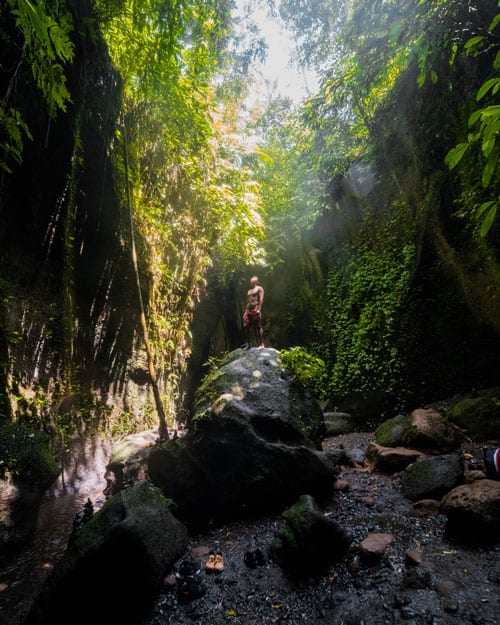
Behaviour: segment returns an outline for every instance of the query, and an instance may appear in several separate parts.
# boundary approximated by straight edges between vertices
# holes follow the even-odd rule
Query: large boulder
[[[479,441],[485,441],[491,439],[498,440],[500,436],[500,401],[492,397],[484,396],[473,398],[467,398],[454,405],[448,412],[448,417],[453,423],[467,431],[468,435],[474,440]]]
[[[463,481],[463,459],[457,454],[449,454],[445,455],[432,457],[416,462],[408,466],[403,472],[401,482],[401,490],[404,496],[414,501],[422,499],[439,499]]]
[[[177,515],[193,529],[202,529],[210,524],[257,513],[281,510],[306,492],[320,499],[333,493],[335,470],[333,457],[319,450],[324,425],[321,407],[288,374],[281,364],[276,349],[255,349],[236,350],[228,355],[219,368],[205,380],[199,391],[194,416],[188,432],[183,438],[164,442],[151,451],[148,463],[148,472],[151,480],[177,503]]]
[[[446,453],[458,449],[463,439],[463,435],[460,429],[450,423],[445,416],[433,409],[418,408],[409,415],[399,415],[383,422],[375,431],[375,442],[384,447],[404,447],[420,450],[431,453]]]
[[[62,625],[70,622],[76,625],[87,625],[94,622],[111,623],[133,623],[143,615],[157,593],[164,575],[172,565],[186,550],[188,538],[187,528],[170,513],[171,503],[164,497],[159,489],[144,481],[136,486],[126,489],[111,497],[74,537],[62,558],[52,573],[23,625]]]
[[[467,535],[468,539],[479,540],[492,537],[498,540],[500,533],[500,482],[493,480],[484,479],[459,486],[447,494],[441,502],[441,512],[447,516],[449,529],[458,533]]]
[[[433,409],[425,409],[421,408],[415,410],[411,413],[409,422],[402,437],[403,445],[409,447],[439,453],[452,451],[458,448],[463,440],[463,434],[459,429],[448,421],[448,419]]]

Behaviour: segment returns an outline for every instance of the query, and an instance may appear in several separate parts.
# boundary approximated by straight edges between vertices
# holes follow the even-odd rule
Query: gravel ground
[[[204,596],[185,603],[178,602],[175,577],[169,577],[148,618],[139,625],[215,625],[232,623],[236,625],[260,625],[284,622],[288,624],[369,625],[390,624],[427,625],[500,624],[500,543],[485,545],[459,543],[446,533],[445,517],[417,518],[409,515],[411,503],[401,495],[397,477],[370,472],[359,465],[342,467],[339,478],[348,482],[348,489],[337,493],[324,513],[329,514],[351,533],[353,540],[347,557],[321,574],[304,579],[292,578],[268,557],[268,549],[274,537],[284,525],[283,517],[277,516],[229,523],[206,534],[192,537],[188,550],[180,560],[194,558],[202,567],[200,575],[206,590]],[[396,538],[380,561],[368,563],[361,558],[357,546],[371,532],[393,533]],[[342,445],[347,449],[364,450],[372,438],[370,432],[339,436],[325,441],[325,449]],[[222,551],[225,567],[221,574],[208,573],[202,568],[209,550]],[[244,563],[244,553],[259,547],[267,557],[265,565],[250,570]],[[420,550],[424,563],[418,566],[405,565],[405,552],[409,549]],[[469,447],[462,450],[476,455],[479,463],[479,450]]]

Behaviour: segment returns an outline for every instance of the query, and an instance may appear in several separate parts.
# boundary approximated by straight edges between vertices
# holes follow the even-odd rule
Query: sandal
[[[204,567],[207,572],[213,572],[215,569],[216,560],[216,556],[214,552],[210,551],[206,562]]]
[[[215,556],[215,558],[213,570],[218,573],[221,573],[224,569],[224,561],[221,553],[219,551]]]

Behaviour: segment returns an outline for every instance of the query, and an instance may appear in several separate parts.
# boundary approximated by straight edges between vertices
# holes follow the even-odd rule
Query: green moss
[[[500,402],[490,397],[479,397],[465,399],[457,404],[448,412],[448,419],[474,436],[480,435],[491,436],[498,434],[498,428],[500,424]]]
[[[26,482],[41,489],[47,488],[58,476],[60,469],[50,448],[49,437],[44,433],[26,428],[15,424],[5,423],[0,426],[0,476],[4,477],[9,473],[18,481]]]
[[[375,430],[375,441],[376,443],[385,447],[394,447],[400,444],[402,435],[409,423],[409,417],[405,415],[399,415],[385,421]]]

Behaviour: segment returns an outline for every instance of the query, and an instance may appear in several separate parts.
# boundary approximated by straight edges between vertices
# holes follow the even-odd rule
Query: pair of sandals
[[[221,552],[209,551],[208,558],[204,566],[206,572],[210,573],[214,572],[215,573],[221,573],[224,569],[224,561]]]

